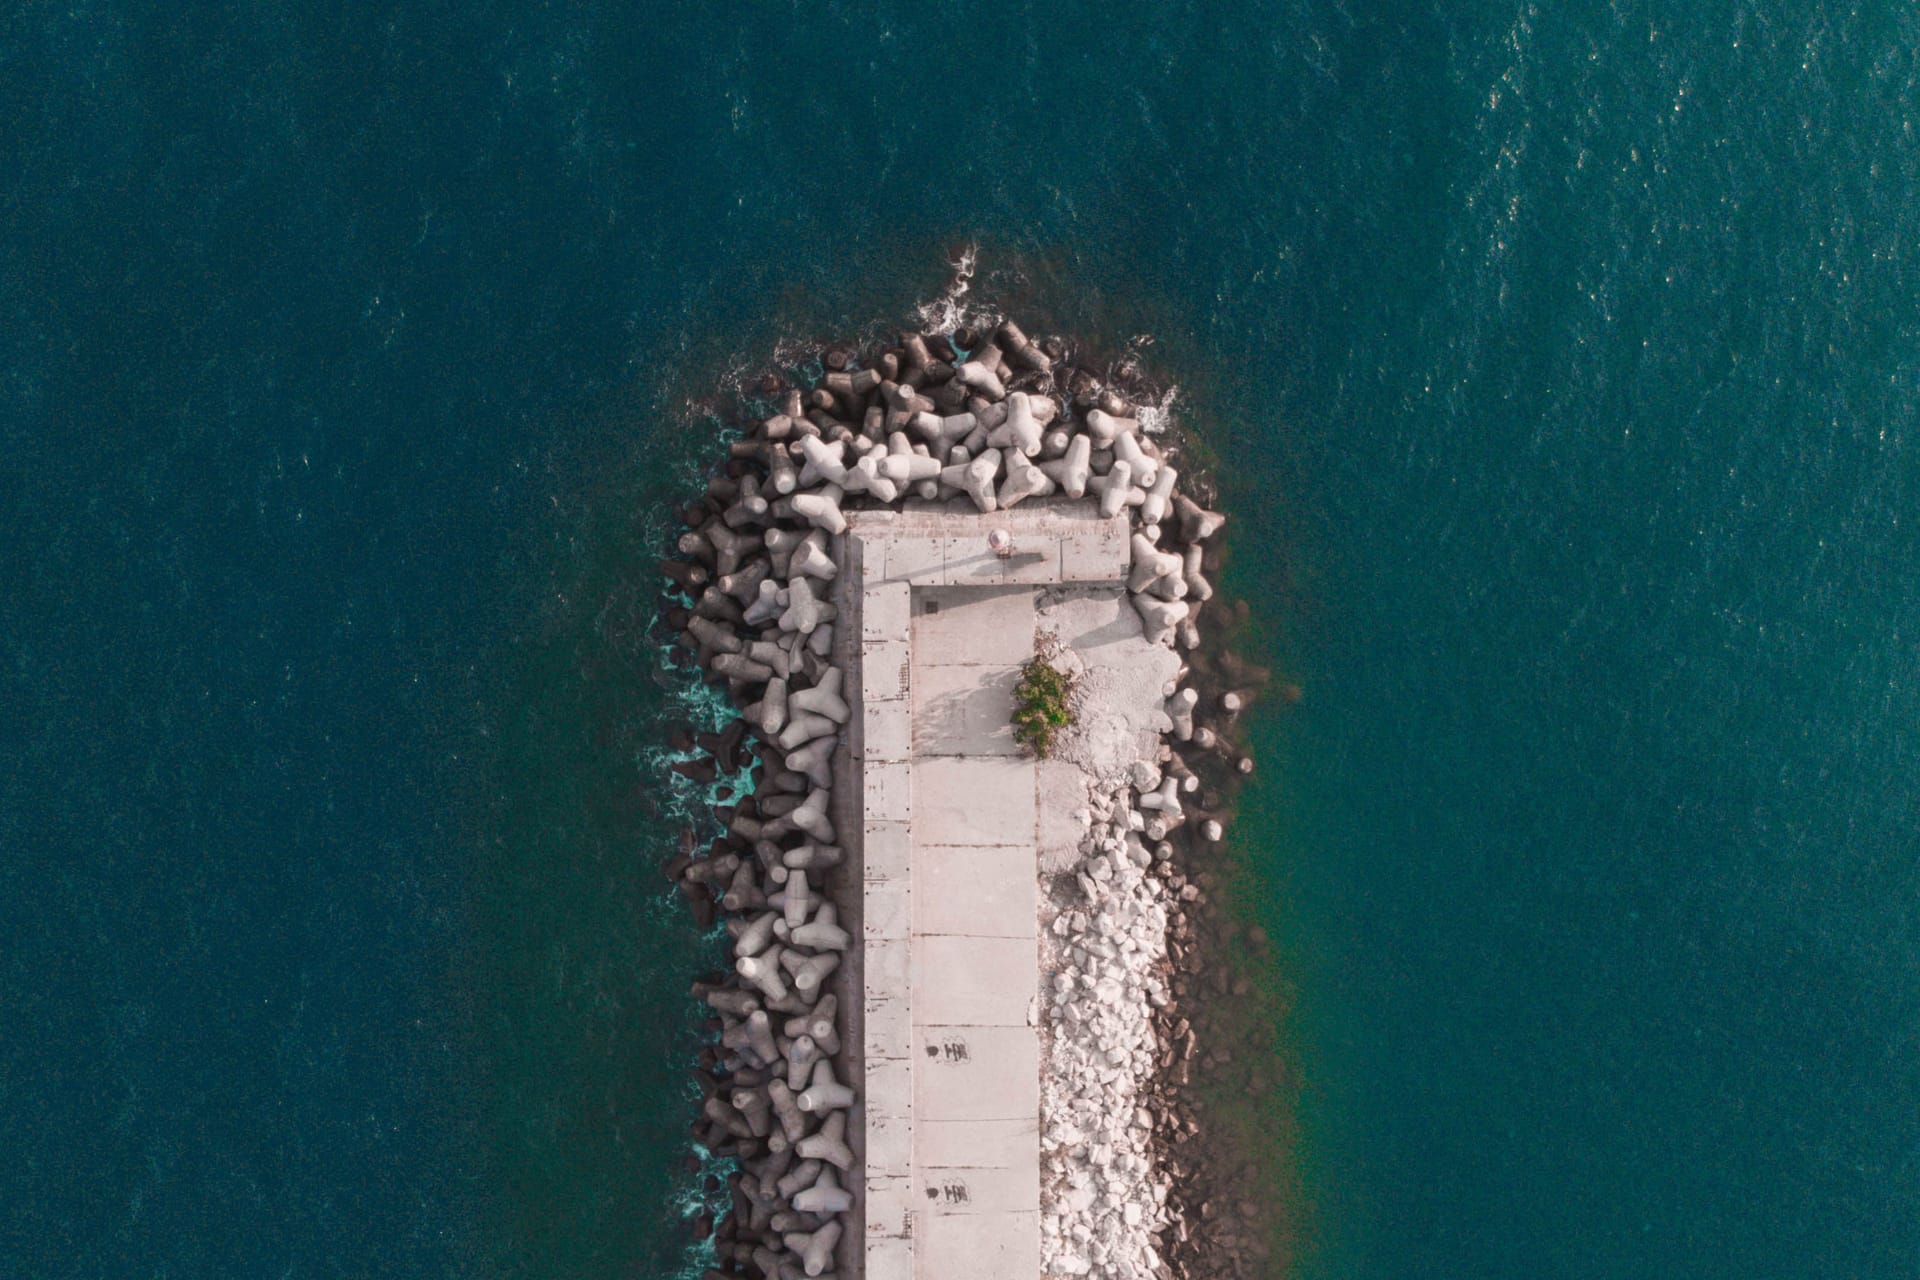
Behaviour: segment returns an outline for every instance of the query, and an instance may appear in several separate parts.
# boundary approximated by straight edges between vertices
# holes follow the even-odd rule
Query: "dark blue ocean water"
[[[979,243],[982,291],[1114,346],[1139,332],[1216,453],[1236,521],[1230,585],[1256,602],[1266,653],[1306,694],[1254,723],[1263,769],[1236,835],[1251,867],[1241,900],[1278,938],[1292,1070],[1305,1277],[1884,1277],[1920,1275],[1920,856],[1913,783],[1920,718],[1916,17],[1826,3],[1579,3],[942,8],[886,4],[16,5],[0,18],[0,1131],[0,1274],[24,1276],[654,1276],[688,1261],[675,1227],[690,1015],[677,991],[705,954],[652,873],[672,839],[653,768],[648,556],[687,466],[712,445],[705,397],[780,341],[898,318],[939,290],[951,246]]]

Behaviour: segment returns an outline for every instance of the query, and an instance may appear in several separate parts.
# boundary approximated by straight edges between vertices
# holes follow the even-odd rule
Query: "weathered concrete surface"
[[[1037,1118],[1021,1117],[1007,1120],[927,1121],[916,1127],[916,1148],[929,1166],[952,1170],[1018,1168],[1035,1153],[1038,1136]]]
[[[1053,633],[1064,647],[1058,663],[1076,676],[1078,719],[1057,737],[1051,758],[1037,765],[1037,849],[1042,872],[1063,872],[1080,860],[1080,845],[1086,829],[1089,782],[1102,789],[1138,761],[1154,759],[1162,733],[1170,728],[1163,700],[1172,693],[1180,665],[1179,656],[1166,647],[1147,643],[1138,612],[1128,604],[1125,593],[1110,587],[1063,585],[1043,589],[1036,597],[1035,627]]]
[[[913,996],[912,1114],[915,1128],[910,1177],[919,1224],[914,1275],[929,1280],[986,1274],[1038,1277],[1038,1037],[1028,1019],[1038,982],[1035,885],[1035,761],[1019,753],[1008,724],[1013,676],[1034,650],[1034,598],[1031,586],[944,587],[915,590],[912,613],[914,678],[912,788],[917,798],[910,841],[914,897],[911,964]],[[1003,1164],[942,1165],[917,1137],[920,1125],[942,1125],[950,1137],[966,1125],[1021,1123],[1032,1116],[1036,1123],[1032,1155],[981,1145],[977,1158],[1001,1157]],[[961,548],[947,540],[949,566]]]
[[[1139,761],[1153,761],[1164,733],[1172,729],[1163,701],[1174,693],[1181,661],[1174,649],[1146,642],[1141,618],[1121,591],[1065,585],[1040,592],[1036,604],[1036,625],[1057,635],[1065,647],[1060,663],[1077,677],[1079,717],[1056,738],[1052,759],[1076,766],[1097,780],[1110,780]]]
[[[921,934],[912,938],[914,1025],[1025,1027],[1033,998],[1038,986],[1036,953],[1031,939],[962,935]]]
[[[1034,1024],[1039,986],[1036,871],[1039,860],[1036,763],[1019,752],[1008,723],[1017,668],[1034,653],[1037,589],[1067,582],[1103,584],[1117,606],[1080,629],[1090,635],[1133,615],[1118,587],[1128,570],[1127,518],[1100,519],[1089,502],[980,514],[922,510],[853,512],[841,550],[840,604],[851,651],[840,654],[859,705],[849,750],[864,810],[842,816],[850,862],[859,872],[861,945],[842,969],[858,1013],[849,1026],[864,1088],[850,1136],[860,1161],[858,1235],[840,1249],[842,1272],[872,1280],[1022,1280],[1039,1275],[1039,1042]],[[986,549],[986,534],[998,526],[1014,533],[1015,555],[1003,560]]]
[[[1112,582],[1126,578],[1129,551],[1126,519],[1102,519],[1091,503],[1037,504],[985,515],[969,511],[911,505],[900,511],[877,509],[849,513],[847,539],[860,544],[862,584],[902,583],[915,587]],[[994,528],[1005,528],[1014,535],[1015,554],[1004,561],[987,550],[986,537]]]
[[[1038,763],[1036,771],[1036,851],[1040,872],[1057,873],[1067,870],[1080,860],[1079,846],[1084,838],[1088,813],[1088,775],[1072,763],[1054,759]]]
[[[1017,666],[938,665],[921,669],[914,719],[915,752],[920,755],[947,754],[959,756],[1017,756],[1022,752],[1010,725]],[[1031,634],[1031,613],[1027,630]]]
[[[918,756],[912,763],[911,782],[917,803],[913,806],[912,837],[916,849],[925,846],[1018,845],[1031,847],[1034,837],[1034,760],[1025,757],[928,755]]]
[[[916,889],[913,929],[916,934],[927,934],[1034,939],[1036,928],[1037,890],[1031,849],[1025,845],[989,845],[949,850],[933,845],[918,849],[914,873]]]
[[[1018,1021],[1001,1026],[975,1023],[940,1023],[916,1026],[915,1041],[920,1051],[914,1058],[914,1098],[916,1122],[1022,1122],[1038,1113],[1037,1041],[1026,1021],[1024,1006],[1017,1015]],[[1019,950],[1031,954],[1032,948],[1001,947],[1003,955]]]
[[[911,627],[916,663],[926,669],[965,667],[1001,669],[1017,667],[1032,657],[1037,598],[1031,588],[1017,587],[923,588],[916,592],[911,612]]]

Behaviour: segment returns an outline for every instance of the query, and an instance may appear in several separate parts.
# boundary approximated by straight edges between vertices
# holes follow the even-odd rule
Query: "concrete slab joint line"
[[[1037,588],[1124,582],[1129,570],[1128,517],[1100,518],[1089,504],[977,515],[915,511],[858,511],[847,517],[845,600],[857,610],[858,745],[861,940],[858,959],[863,1033],[860,1187],[865,1237],[857,1254],[867,1280],[1023,1280],[1040,1275],[1038,961],[1036,768],[1011,737],[1012,688],[1019,668],[1034,652]],[[1014,553],[1002,558],[986,545],[994,527],[1011,533]]]

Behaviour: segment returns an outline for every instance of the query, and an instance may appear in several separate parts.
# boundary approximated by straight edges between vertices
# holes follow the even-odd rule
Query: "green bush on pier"
[[[1072,677],[1057,669],[1042,655],[1038,655],[1025,664],[1014,692],[1014,708],[1012,719],[1016,739],[1043,759],[1048,756],[1056,733],[1072,723],[1071,697]]]

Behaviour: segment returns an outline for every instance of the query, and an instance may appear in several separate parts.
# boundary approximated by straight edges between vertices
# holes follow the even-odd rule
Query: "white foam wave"
[[[950,262],[951,272],[946,288],[934,298],[917,306],[914,314],[919,330],[931,334],[949,334],[963,327],[983,328],[997,321],[999,316],[990,309],[971,301],[971,284],[977,267],[978,245],[970,241]]]
[[[1163,434],[1174,426],[1174,409],[1180,390],[1177,384],[1168,386],[1156,400],[1138,405],[1135,417],[1142,432],[1151,435]]]

